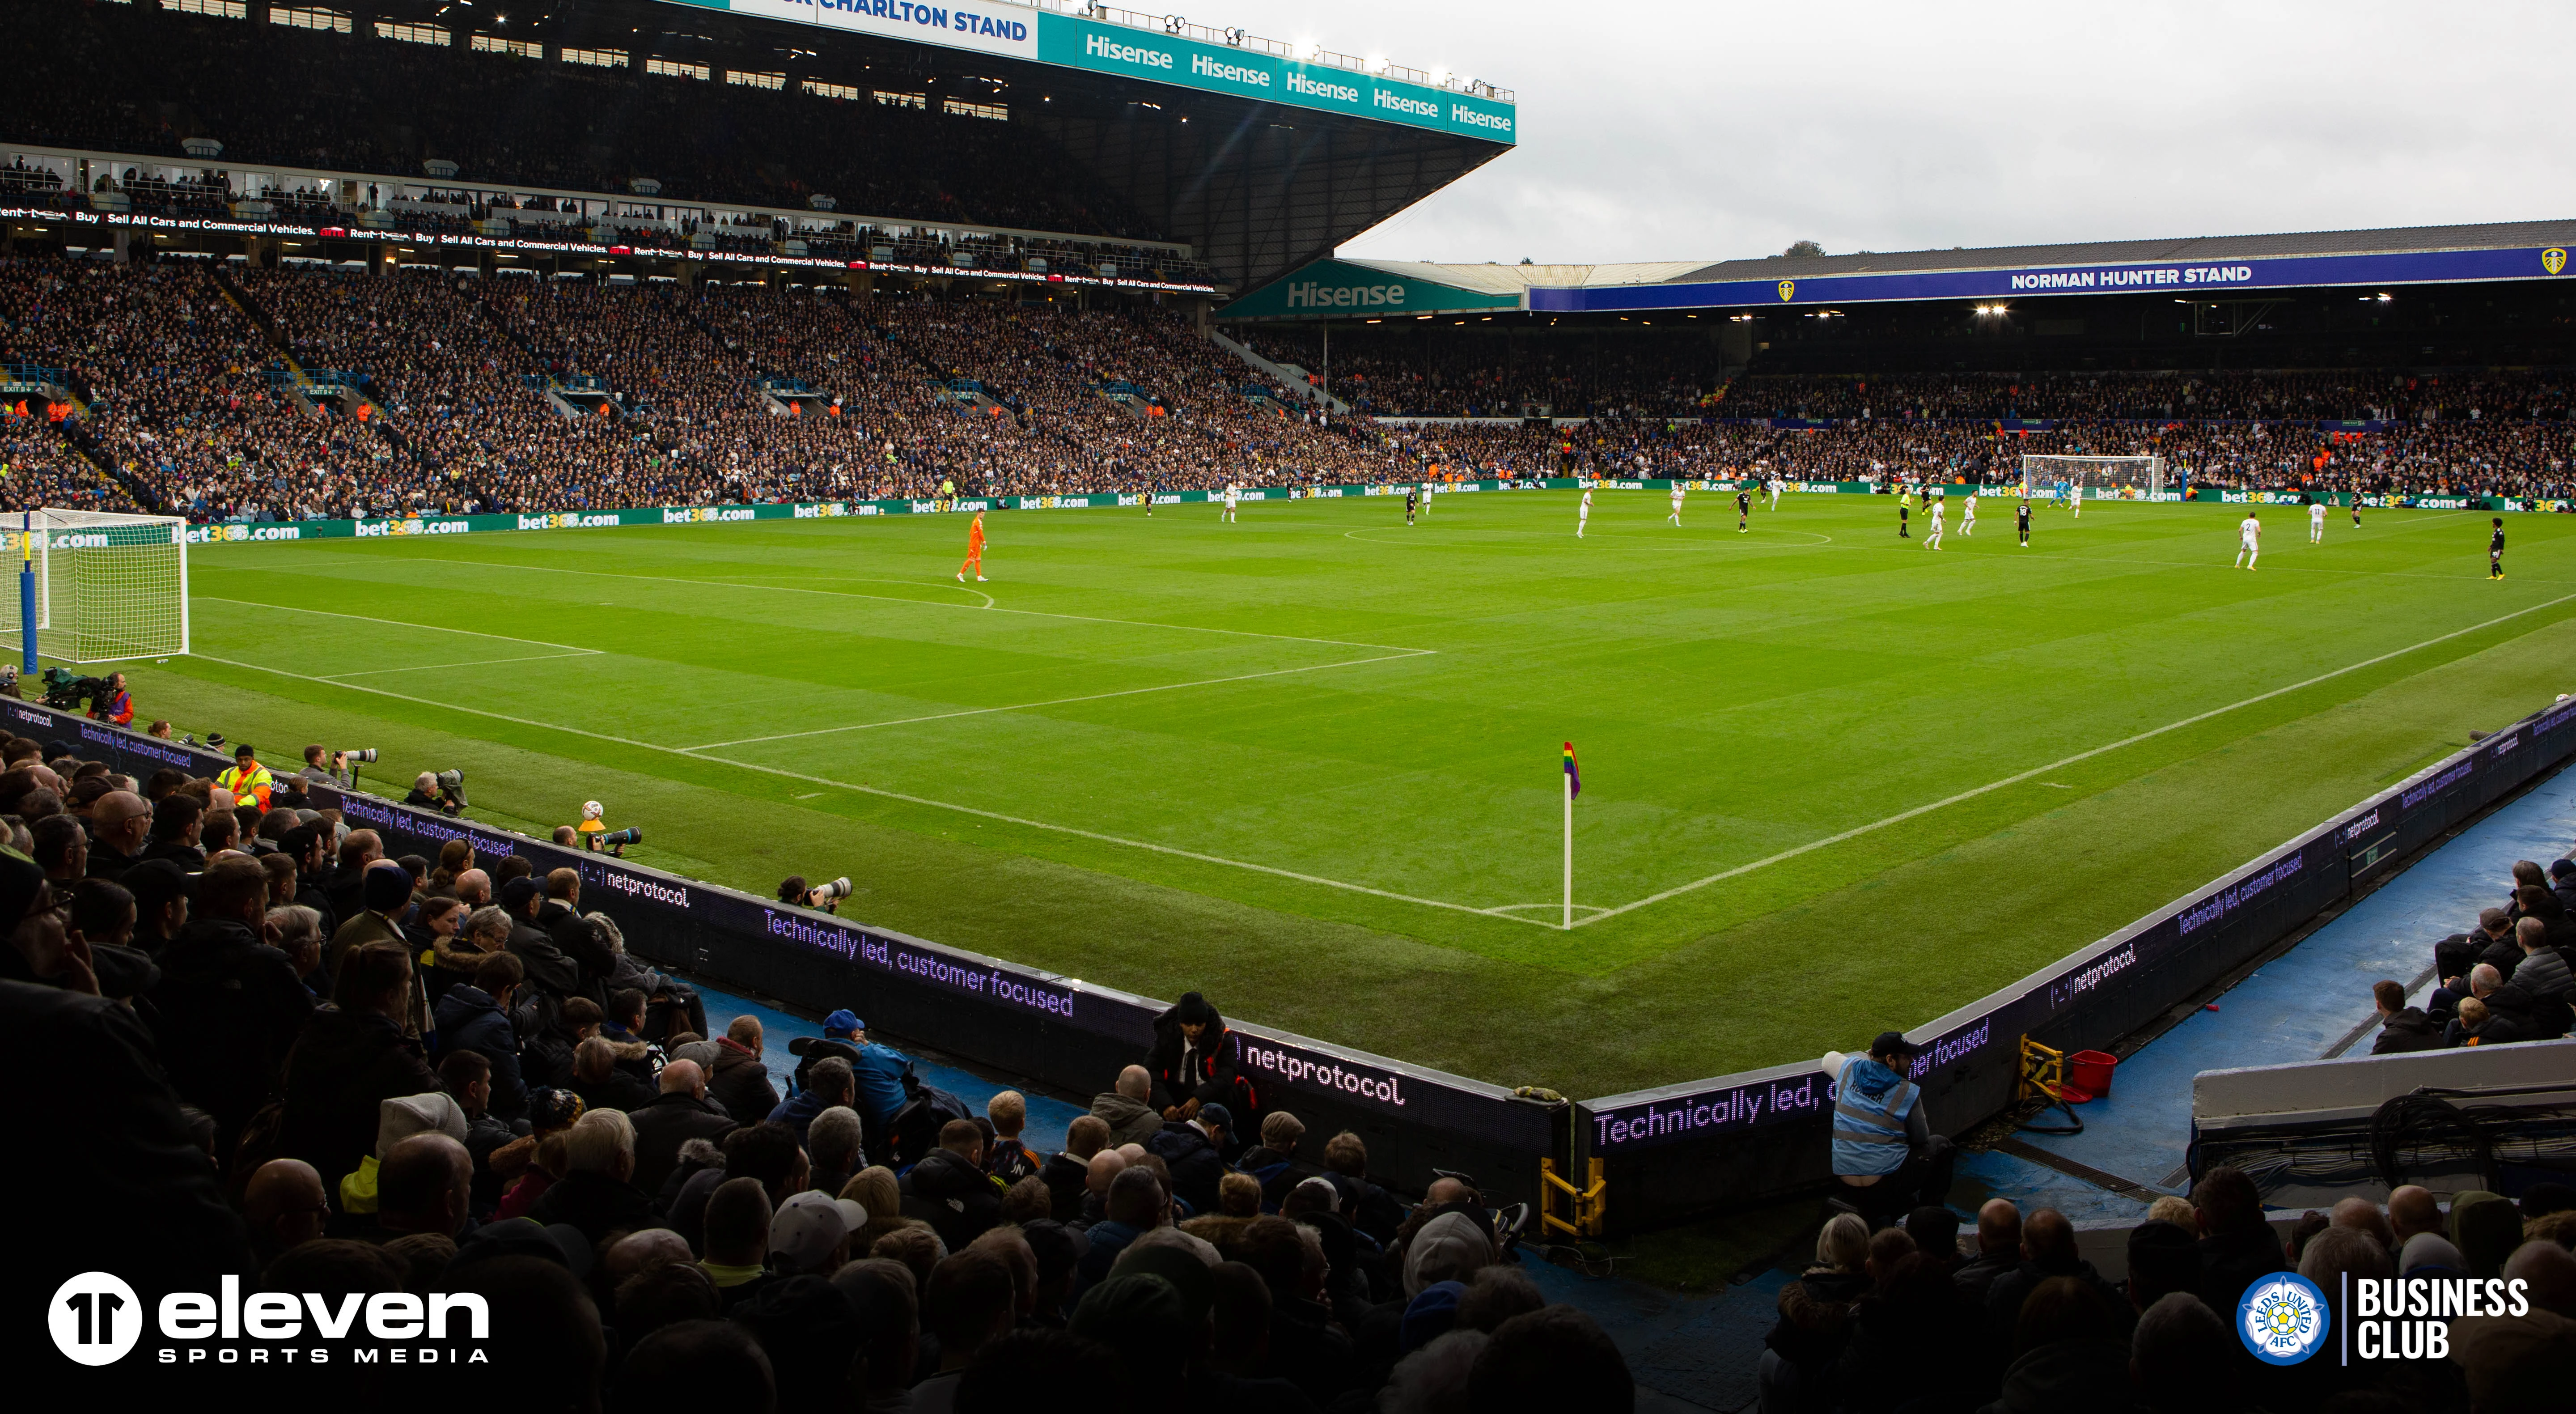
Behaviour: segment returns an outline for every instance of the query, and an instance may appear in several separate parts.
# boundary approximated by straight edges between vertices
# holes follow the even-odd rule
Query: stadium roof
[[[1226,318],[1310,318],[1510,307],[1564,313],[2159,292],[2179,296],[2316,287],[2570,278],[2568,250],[2576,245],[2576,219],[2312,233],[2284,233],[1838,255],[1598,264],[1500,265],[1341,259],[1316,262],[1241,297],[1222,312]]]

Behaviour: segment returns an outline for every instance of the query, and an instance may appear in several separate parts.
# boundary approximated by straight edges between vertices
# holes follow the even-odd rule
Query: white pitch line
[[[560,567],[459,559],[428,559],[409,562],[418,565],[469,565],[487,569],[555,573],[675,584],[697,588],[716,587],[875,600],[938,608],[1032,616],[1128,627],[1142,627],[1412,653],[1403,646],[1207,626],[1132,620],[1004,607],[994,604],[975,606],[932,600],[863,594],[798,586],[770,585],[721,580],[594,571]]]
[[[944,712],[908,718],[869,722],[710,743],[683,749],[691,752],[944,720],[980,715],[1038,710],[1049,707],[1227,684],[1432,655],[1438,650],[1418,649],[1383,656],[1186,682],[1083,695],[1038,702]]]
[[[589,656],[604,656],[599,650],[582,649],[568,652],[452,663],[413,665],[326,675],[327,679],[335,681],[351,677],[457,668],[472,668],[524,662],[560,660]]]
[[[458,628],[436,624],[427,624],[254,601],[246,601],[197,593],[192,599],[325,617],[329,617],[436,632],[493,639],[568,650],[577,654],[594,654],[603,651],[579,646]]]
[[[1545,927],[1552,926],[1455,902],[1425,898],[1265,865],[907,794],[675,747],[505,714],[459,704],[194,652],[192,657],[241,669],[377,695],[406,702],[769,775],[935,809],[946,810],[1033,829],[1422,906]]]
[[[1663,891],[1578,921],[1576,927],[1619,915],[1862,836],[2059,769],[2275,698],[2575,599],[2575,593],[2512,612],[2201,713],[2100,746],[1871,822]]]

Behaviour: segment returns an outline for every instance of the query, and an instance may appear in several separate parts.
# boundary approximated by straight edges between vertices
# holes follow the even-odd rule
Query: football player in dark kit
[[[2029,544],[2031,508],[2026,497],[2017,506],[2016,515],[2019,543],[2022,548],[2028,548]]]
[[[1411,526],[1416,523],[1416,515],[1418,504],[1418,490],[1409,487],[1406,492],[1405,503],[1406,525]]]
[[[2505,545],[2505,532],[2501,517],[2494,517],[2492,521],[2492,530],[2489,546],[2491,580],[2500,580],[2506,576],[2502,566],[2502,556]]]
[[[1739,533],[1747,532],[1749,526],[1749,513],[1751,501],[1751,491],[1747,489],[1739,489],[1736,498],[1739,514]]]

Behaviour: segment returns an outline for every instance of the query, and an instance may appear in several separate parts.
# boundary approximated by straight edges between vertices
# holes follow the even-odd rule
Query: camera
[[[112,684],[106,679],[75,674],[61,667],[46,668],[40,678],[46,688],[42,701],[47,706],[62,710],[80,710],[96,698],[107,696],[113,692]]]
[[[628,845],[640,843],[641,831],[639,827],[629,827],[617,831],[593,832],[585,837],[594,852],[605,851],[622,858],[623,850]]]
[[[374,764],[378,759],[378,750],[373,748],[353,748],[340,750],[335,754],[354,764]],[[461,783],[461,773],[459,779]]]
[[[816,886],[811,890],[809,896],[819,904],[829,904],[848,897],[853,892],[853,885],[848,877],[844,876]]]
[[[468,803],[463,786],[463,772],[458,768],[436,773],[435,780],[443,808],[464,809]]]

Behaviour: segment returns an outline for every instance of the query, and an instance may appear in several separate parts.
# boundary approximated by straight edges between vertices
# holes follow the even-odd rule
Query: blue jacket
[[[1848,1060],[1839,1077],[1833,1123],[1832,1156],[1835,1175],[1882,1176],[1895,1172],[1911,1153],[1908,1119],[1919,1099],[1919,1089],[1876,1059],[1861,1055]]]
[[[854,1107],[869,1126],[872,1133],[882,1133],[908,1099],[903,1082],[912,1072],[912,1059],[882,1044],[871,1042],[858,1048],[858,1058],[853,1064],[857,1095]]]
[[[435,1009],[434,1020],[443,1055],[467,1049],[483,1056],[491,1065],[489,1113],[507,1121],[525,1115],[528,1097],[519,1062],[519,1041],[513,1024],[488,993],[469,983],[459,983],[448,988]]]
[[[1078,1265],[1074,1281],[1067,1294],[1066,1308],[1071,1309],[1090,1288],[1108,1277],[1117,1257],[1142,1234],[1141,1230],[1115,1220],[1104,1220],[1090,1226],[1085,1232],[1089,1245]]]

